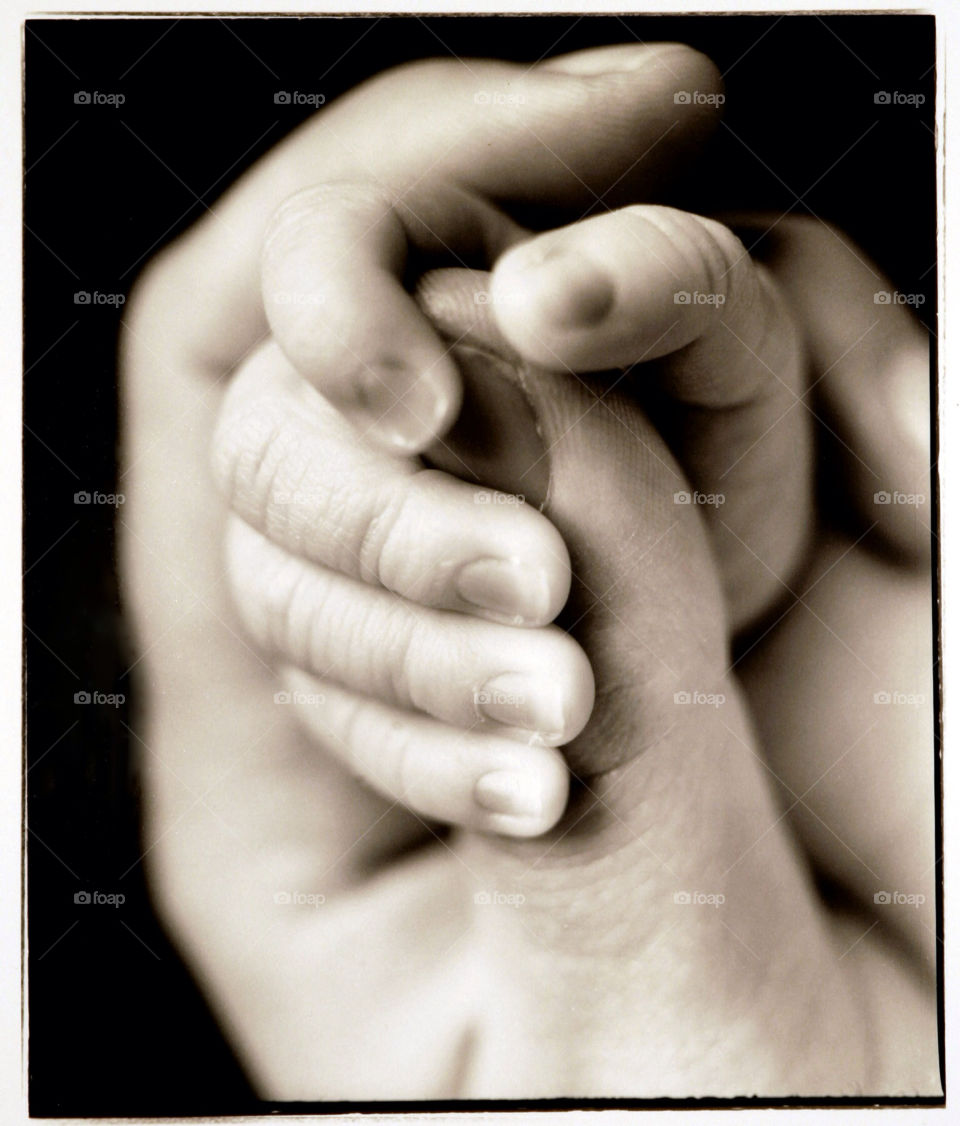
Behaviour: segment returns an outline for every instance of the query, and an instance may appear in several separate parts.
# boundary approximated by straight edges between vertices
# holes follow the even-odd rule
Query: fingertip
[[[561,754],[553,748],[523,747],[518,744],[516,752],[510,753],[516,762],[501,761],[496,768],[480,774],[474,785],[474,800],[481,813],[478,828],[505,836],[519,838],[537,837],[547,832],[560,820],[566,807],[569,790],[569,772]]]
[[[547,517],[537,513],[542,519],[543,525],[540,533],[542,540],[540,551],[546,571],[548,595],[546,612],[542,624],[547,624],[555,619],[563,609],[569,599],[572,582],[572,564],[567,546],[559,531]]]
[[[490,282],[491,300],[499,328],[512,346],[528,360],[549,370],[566,370],[566,343],[571,337],[598,329],[614,309],[617,299],[616,282],[607,270],[581,253],[570,253],[565,247],[562,231],[558,236],[537,239],[507,252],[496,264]]]
[[[264,242],[260,275],[263,303],[272,332],[290,363],[376,445],[401,456],[418,454],[451,426],[461,407],[461,378],[446,346],[403,286],[401,275],[411,235],[400,216],[397,202],[373,181],[338,181],[313,185],[286,200],[275,213]]]
[[[462,404],[462,382],[454,363],[442,353],[437,355],[431,359],[411,358],[393,359],[386,363],[362,365],[348,388],[348,393],[336,404],[365,439],[393,456],[417,456],[448,432],[459,414]],[[408,373],[398,377],[398,372]]]
[[[389,541],[396,547],[382,558],[378,570],[382,582],[411,599],[506,625],[539,628],[552,622],[568,600],[571,582],[571,564],[565,541],[550,520],[522,495],[474,487],[441,470],[425,469],[415,475],[405,510],[407,535]],[[430,545],[429,553],[416,552],[420,545]]]
[[[705,97],[684,102],[674,100],[675,105],[686,105],[711,111],[715,117],[725,103],[725,83],[720,69],[708,55],[688,45],[680,43],[664,43],[660,45],[660,62],[674,72],[678,83],[685,83],[692,93],[696,91]]]
[[[564,723],[565,742],[570,742],[583,731],[589,720],[593,710],[596,694],[596,685],[592,666],[584,650],[571,639],[571,643],[574,647],[567,674],[565,688],[565,697],[566,701]]]
[[[569,596],[571,581],[569,554],[559,534],[544,516],[526,535],[515,534],[512,544],[504,533],[491,537],[489,554],[477,558],[464,565],[454,578],[452,608],[477,615],[499,624],[528,628],[541,628],[552,622],[564,607]]]
[[[628,44],[614,44],[581,50],[551,58],[537,65],[536,70],[588,78],[597,76],[633,74],[655,67],[665,70],[678,84],[693,81],[705,93],[722,93],[724,88],[723,79],[718,67],[708,56],[682,42],[662,42],[653,44],[632,43]]]
[[[491,301],[501,332],[513,348],[531,362],[552,371],[600,371],[654,359],[676,351],[717,328],[722,313],[742,335],[741,321],[753,325],[768,308],[754,300],[758,282],[745,249],[731,232],[715,221],[665,206],[635,204],[550,231],[512,248],[497,261],[490,283]]]

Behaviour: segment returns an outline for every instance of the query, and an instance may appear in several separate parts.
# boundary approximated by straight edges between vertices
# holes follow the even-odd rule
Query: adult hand
[[[456,1049],[475,1022],[461,1010],[452,1011],[425,1035],[424,1013],[443,1003],[446,976],[464,964],[442,947],[470,916],[450,869],[429,850],[411,861],[397,861],[397,849],[427,835],[418,821],[378,803],[325,759],[284,720],[268,731],[264,687],[274,687],[258,655],[241,651],[237,627],[218,587],[220,571],[209,550],[211,530],[223,525],[222,508],[198,486],[211,414],[191,419],[192,441],[185,443],[171,399],[179,386],[187,403],[204,387],[206,362],[235,362],[238,340],[229,340],[239,310],[251,313],[247,326],[258,327],[245,256],[218,255],[215,262],[238,284],[220,282],[219,301],[182,323],[183,340],[170,339],[185,294],[163,289],[203,255],[199,236],[149,274],[129,343],[134,436],[140,514],[127,541],[136,565],[133,583],[143,629],[154,649],[148,658],[159,705],[148,733],[155,760],[153,826],[169,834],[155,849],[158,894],[210,982],[214,996],[267,1083],[278,1089],[326,1093],[333,1088],[375,1096],[366,1051],[334,1065],[312,1031],[335,1019],[341,1044],[365,1037],[390,1092],[463,1090]],[[337,874],[323,886],[345,892],[337,918],[294,923],[268,899],[270,889],[314,887],[321,868],[333,864]],[[220,814],[254,854],[241,859],[222,839],[223,827],[195,814],[198,793],[208,807],[207,785],[232,763],[241,733],[265,736],[231,786],[216,785]],[[369,935],[354,963],[377,966],[364,988],[338,992],[314,961],[362,931]],[[237,952],[235,937],[268,926],[285,960],[280,965],[267,946]],[[191,615],[189,632],[171,611],[179,592],[191,591],[203,613]],[[628,113],[620,77],[591,93],[610,98],[614,116]],[[238,195],[255,215],[272,192],[256,193],[249,182]],[[440,909],[446,923],[424,941],[424,912]],[[555,566],[556,540],[541,558],[562,577],[550,595],[563,602],[562,569]],[[399,963],[411,970],[410,989],[398,993],[391,974]],[[579,189],[554,165],[565,187],[556,198],[568,204]],[[550,535],[549,525],[533,520],[531,538]],[[176,375],[157,375],[158,362],[175,364]],[[216,853],[199,866],[194,859],[197,849]],[[344,176],[366,171],[344,159]],[[377,896],[370,895],[369,872],[377,872]],[[346,1029],[341,1014],[348,1005],[355,1016]],[[535,623],[549,616],[542,608],[528,616]],[[597,165],[574,164],[588,178]],[[513,176],[518,173],[520,144],[513,154]],[[370,1042],[373,1027],[382,1028],[382,1038]],[[523,196],[515,184],[502,195]],[[274,162],[270,185],[281,181]],[[187,555],[180,538],[193,537]],[[382,957],[390,948],[398,961]]]
[[[707,112],[673,103],[676,88],[713,89],[716,73],[705,58],[684,48],[627,47],[530,70],[501,63],[473,62],[471,78],[459,62],[418,64],[380,77],[312,120],[239,182],[210,216],[149,265],[131,301],[123,343],[124,489],[129,499],[121,530],[125,588],[139,637],[146,856],[157,905],[262,1090],[282,1096],[411,1097],[460,1091],[457,1062],[469,1022],[461,1006],[450,1005],[449,986],[463,967],[455,943],[473,900],[452,895],[462,872],[443,863],[444,849],[411,852],[435,831],[402,808],[373,794],[304,733],[289,704],[273,702],[280,685],[273,667],[246,642],[227,590],[221,544],[229,516],[209,469],[214,428],[230,372],[267,332],[257,267],[269,216],[286,197],[320,180],[373,176],[401,192],[429,172],[436,180],[477,176],[473,190],[520,202],[551,201],[575,215],[603,192],[643,195],[660,183],[665,168],[694,150],[707,125]],[[322,914],[295,901],[297,891],[313,896],[321,883],[331,909]],[[524,100],[474,100],[480,93],[524,93]],[[592,123],[589,137],[570,127],[586,115]],[[550,595],[562,604],[560,585]]]

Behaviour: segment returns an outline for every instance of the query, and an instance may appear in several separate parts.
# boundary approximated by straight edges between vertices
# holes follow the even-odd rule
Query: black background
[[[249,165],[310,111],[273,103],[276,90],[321,91],[329,101],[375,71],[409,59],[450,53],[526,60],[612,42],[679,40],[701,49],[716,61],[727,83],[726,122],[683,193],[668,200],[696,209],[761,208],[814,214],[845,229],[880,263],[900,292],[925,294],[921,315],[934,331],[936,290],[933,17],[562,17],[407,18],[32,20],[26,24],[25,283],[25,606],[30,984],[30,1106],[37,1115],[150,1115],[254,1112],[261,1108],[150,910],[140,864],[135,745],[125,725],[135,713],[134,653],[126,638],[115,573],[112,508],[75,505],[76,491],[115,492],[116,390],[114,354],[122,308],[74,304],[75,292],[125,293],[150,254],[182,231]],[[77,890],[123,892],[122,909],[75,905]],[[126,695],[123,707],[77,705],[73,693],[94,689]],[[878,90],[925,94],[922,107],[874,105]],[[76,91],[123,92],[123,107],[74,104]]]

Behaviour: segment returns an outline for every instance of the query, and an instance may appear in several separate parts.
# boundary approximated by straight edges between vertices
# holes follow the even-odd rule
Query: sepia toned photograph
[[[23,60],[24,1067],[31,1116],[150,1118],[310,1113],[945,1106],[941,758],[939,431],[938,16],[920,13],[329,13],[306,15],[35,15],[21,23]]]

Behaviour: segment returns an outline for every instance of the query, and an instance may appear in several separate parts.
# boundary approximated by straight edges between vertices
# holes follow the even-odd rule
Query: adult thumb
[[[451,845],[474,883],[474,931],[478,944],[477,1047],[471,1070],[475,1089],[505,1097],[690,1091],[673,1054],[662,1063],[649,1053],[651,1027],[664,1045],[720,1018],[723,1029],[763,967],[804,962],[803,974],[823,994],[837,993],[836,960],[826,960],[822,922],[792,841],[779,823],[741,698],[727,667],[725,615],[718,570],[699,508],[676,498],[690,495],[681,471],[639,406],[618,392],[615,373],[590,378],[543,371],[521,362],[494,330],[483,275],[462,271],[423,279],[420,303],[450,342],[464,375],[466,395],[459,423],[429,455],[434,464],[538,502],[566,540],[575,579],[561,622],[585,648],[596,678],[596,704],[584,732],[564,750],[574,775],[570,804],[561,822],[544,837],[522,841],[468,834]],[[769,1025],[756,1004],[753,1020],[764,1036]]]
[[[665,443],[634,401],[618,391],[615,375],[562,377],[524,363],[499,335],[486,300],[486,273],[453,269],[426,276],[418,294],[422,307],[449,340],[466,384],[464,406],[454,429],[428,452],[436,467],[523,497],[541,508],[559,530],[569,550],[573,572],[572,594],[559,622],[582,644],[593,665],[599,701],[585,733],[565,749],[574,774],[586,778],[615,769],[658,742],[669,728],[686,725],[695,709],[680,707],[695,694],[722,694],[727,628],[719,579],[702,516],[689,502],[689,485]]]

